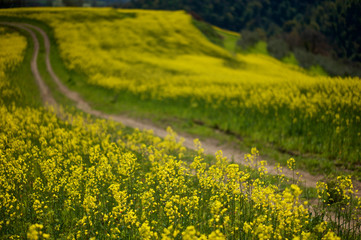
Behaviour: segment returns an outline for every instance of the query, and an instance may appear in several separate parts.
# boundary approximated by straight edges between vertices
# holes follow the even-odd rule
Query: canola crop
[[[338,159],[345,167],[356,170],[361,158],[361,119],[361,81],[357,78],[347,78],[312,76],[299,68],[282,63],[270,57],[254,54],[233,56],[222,48],[212,44],[192,25],[191,17],[183,12],[103,9],[51,8],[30,9],[25,9],[0,11],[2,15],[16,16],[35,19],[48,23],[52,28],[63,60],[69,70],[73,70],[86,76],[86,84],[111,90],[115,96],[125,96],[122,101],[126,103],[134,99],[139,99],[133,103],[142,105],[145,100],[149,106],[190,121],[196,119],[208,126],[216,126],[222,130],[273,143],[282,148],[303,153],[316,153],[332,159]]]
[[[297,236],[327,239],[337,239],[331,229],[331,225],[321,221],[314,229],[309,229],[310,218],[307,206],[303,204],[300,198],[301,190],[296,184],[284,189],[266,182],[262,178],[265,173],[263,168],[259,168],[260,178],[251,179],[252,172],[240,170],[237,164],[229,164],[219,151],[215,165],[207,166],[204,160],[200,143],[195,141],[199,147],[191,165],[182,160],[186,149],[176,139],[176,134],[169,129],[169,135],[163,140],[148,132],[135,131],[127,134],[122,125],[109,121],[92,119],[79,115],[63,116],[72,122],[62,121],[52,112],[48,110],[26,109],[2,106],[0,110],[1,138],[0,144],[1,212],[2,217],[0,234],[7,238],[14,239],[23,238],[26,234],[29,239],[107,238],[112,239],[126,238],[151,239],[219,239],[246,238],[267,239],[292,238]],[[265,162],[257,162],[258,153],[255,149],[247,157],[250,163],[265,166]],[[350,197],[352,186],[339,184],[344,191],[342,196]],[[320,187],[320,196],[325,189]]]
[[[312,218],[307,203],[301,198],[302,190],[295,184],[284,185],[287,181],[282,174],[282,168],[278,166],[279,175],[274,176],[275,185],[266,178],[265,161],[260,161],[258,152],[255,148],[245,157],[250,167],[243,170],[236,164],[232,164],[217,151],[215,164],[206,164],[200,141],[194,140],[198,150],[194,153],[188,152],[171,128],[164,139],[157,137],[150,131],[129,130],[119,123],[107,120],[94,119],[89,116],[41,108],[19,107],[15,104],[0,103],[0,238],[7,239],[176,239],[340,239],[337,234],[354,240],[360,225],[360,212],[361,200],[353,195],[353,187],[349,177],[338,177],[335,183],[337,202],[334,206],[343,207],[335,214],[327,215],[325,211],[331,196],[326,183],[318,183],[321,211]],[[25,41],[7,41],[7,48],[16,50],[1,61],[21,63]],[[0,42],[8,38],[21,39],[18,34],[0,35]],[[290,158],[288,167],[294,170],[295,162]],[[10,71],[1,80],[5,82]],[[3,85],[11,91],[12,85]],[[337,222],[342,215],[342,222]],[[337,224],[344,224],[340,229]]]
[[[279,179],[279,184],[273,184],[264,180],[265,170],[261,167],[257,170],[241,170],[237,164],[230,164],[220,151],[216,155],[216,163],[211,165],[205,163],[202,149],[199,141],[195,141],[199,151],[193,154],[191,163],[185,162],[185,157],[190,157],[172,130],[168,129],[169,135],[163,139],[153,135],[151,131],[127,130],[120,124],[105,120],[95,120],[83,115],[69,115],[63,112],[61,120],[52,110],[0,106],[0,117],[0,236],[9,239],[102,239],[240,239],[292,239],[299,237],[303,239],[339,239],[332,229],[332,224],[325,221],[311,219],[307,205],[300,197],[302,191],[298,186],[293,184],[286,188],[280,187],[284,179],[281,174],[275,177]],[[352,187],[348,178],[340,180],[341,195],[350,202]],[[264,161],[258,161],[258,151],[254,148],[247,158],[250,165],[266,166]],[[320,183],[320,196],[325,193],[325,186]],[[353,211],[352,218],[358,217],[358,211]]]
[[[19,97],[21,93],[18,87],[14,86],[8,78],[5,72],[12,71],[18,64],[22,62],[23,58],[23,53],[27,45],[26,39],[22,36],[15,32],[9,32],[7,28],[0,26],[0,104]]]

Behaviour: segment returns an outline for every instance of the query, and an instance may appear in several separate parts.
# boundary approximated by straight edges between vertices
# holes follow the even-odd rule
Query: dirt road
[[[37,61],[39,49],[39,42],[34,31],[39,32],[44,39],[46,53],[45,54],[47,70],[56,84],[61,93],[76,103],[77,108],[89,114],[102,118],[111,119],[115,121],[120,122],[129,127],[141,129],[152,129],[155,135],[162,137],[166,137],[167,133],[164,129],[158,127],[150,123],[132,119],[122,115],[117,115],[107,114],[91,108],[91,106],[76,92],[72,91],[65,86],[54,72],[50,60],[50,41],[45,31],[38,27],[29,24],[21,23],[1,23],[25,30],[29,33],[34,43],[34,53],[31,62],[31,68],[37,83],[40,89],[42,98],[45,104],[48,104],[56,108],[57,104],[51,94],[49,89],[41,77],[38,70]],[[234,159],[235,162],[244,164],[244,153],[229,145],[221,145],[215,140],[209,139],[202,142],[202,146],[205,150],[205,154],[214,154],[217,150],[222,150],[224,156],[225,156],[229,159]],[[322,176],[314,176],[304,171],[298,171],[302,177],[305,186],[315,187],[317,182],[322,179]],[[194,136],[190,136],[185,134],[178,134],[185,139],[184,146],[191,149],[195,149],[193,142]],[[292,178],[293,172],[285,168],[284,167],[283,172],[287,178],[288,177]],[[268,172],[275,174],[274,165],[270,164],[267,167]]]

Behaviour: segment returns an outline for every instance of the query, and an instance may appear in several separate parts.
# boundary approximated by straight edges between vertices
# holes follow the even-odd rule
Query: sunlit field
[[[337,239],[335,231],[345,238],[353,239],[357,236],[355,230],[360,226],[359,215],[360,200],[352,196],[352,184],[348,177],[338,179],[336,185],[338,201],[331,206],[326,184],[320,182],[318,190],[319,197],[317,211],[311,215],[305,195],[301,198],[302,190],[295,184],[298,180],[287,182],[279,167],[279,175],[269,178],[263,168],[267,163],[258,159],[258,152],[255,148],[247,157],[250,166],[259,166],[258,170],[240,169],[238,165],[229,163],[219,151],[216,156],[216,164],[206,164],[199,142],[195,141],[199,151],[190,155],[177,139],[171,129],[165,140],[154,136],[151,132],[129,131],[120,124],[103,120],[96,120],[80,115],[61,115],[72,122],[61,120],[51,111],[42,109],[7,107],[1,105],[0,110],[0,179],[1,183],[0,194],[0,235],[5,239],[116,239],[291,239],[298,237],[304,239]],[[325,209],[337,209],[336,213],[326,214]],[[288,167],[293,168],[295,162],[291,159]]]
[[[296,184],[300,179],[287,180],[282,174],[282,167],[278,168],[279,175],[270,177],[264,167],[268,164],[259,158],[259,153],[255,148],[246,157],[249,166],[258,168],[243,168],[231,163],[218,152],[212,165],[206,162],[200,142],[196,139],[197,152],[187,151],[173,131],[168,128],[168,136],[162,139],[153,135],[151,131],[129,130],[121,124],[103,120],[96,120],[81,114],[69,114],[61,110],[57,115],[50,109],[25,107],[17,107],[16,97],[11,104],[3,104],[7,95],[2,95],[0,105],[0,236],[4,239],[142,239],[278,239],[300,237],[304,239],[337,239],[335,232],[346,238],[355,238],[359,225],[359,209],[361,201],[353,196],[353,187],[349,177],[339,177],[335,183],[336,194],[328,190],[325,183],[319,182],[317,211],[311,216],[307,196]],[[12,53],[4,55],[0,71],[16,69],[21,60],[26,43],[19,34],[1,34],[0,42],[6,42]],[[12,92],[12,88],[5,73],[1,77],[2,92]],[[295,161],[290,158],[288,167],[294,169]],[[330,215],[325,209],[336,209]],[[336,201],[330,208],[330,201]]]
[[[327,157],[352,170],[357,170],[360,162],[361,135],[360,106],[361,81],[357,78],[335,78],[311,76],[301,69],[280,62],[267,56],[253,54],[232,56],[228,51],[209,42],[192,24],[190,16],[182,12],[100,9],[35,9],[3,11],[2,14],[16,15],[43,21],[52,26],[61,56],[68,69],[85,76],[82,81],[75,78],[68,80],[73,84],[80,84],[106,89],[108,98],[96,95],[88,97],[90,101],[107,106],[130,102],[135,106],[147,105],[141,110],[151,112],[155,110],[190,121],[196,121],[222,130],[257,139],[261,139],[284,149],[301,153],[315,153]],[[117,111],[123,111],[120,106]]]
[[[350,176],[340,176],[327,183],[319,182],[312,198],[312,192],[297,186],[302,179],[295,168],[296,163],[293,157],[287,161],[287,167],[295,172],[295,179],[285,179],[281,166],[276,167],[278,175],[269,176],[265,168],[267,162],[262,160],[254,147],[245,157],[247,167],[232,163],[219,151],[210,159],[205,155],[199,140],[195,140],[196,151],[187,150],[172,129],[168,127],[168,136],[162,139],[147,131],[126,128],[120,123],[99,119],[83,114],[72,114],[65,110],[58,111],[24,104],[32,101],[31,96],[24,94],[27,84],[36,84],[27,78],[17,78],[16,86],[11,81],[25,63],[27,42],[25,37],[7,28],[0,27],[0,239],[328,239],[359,239],[361,199],[353,195],[354,191]],[[329,156],[347,159],[346,165],[359,162],[360,84],[358,79],[321,78],[307,75],[297,68],[291,68],[269,57],[256,55],[233,56],[225,50],[210,43],[191,23],[191,18],[182,12],[131,11],[108,9],[88,10],[70,9],[24,9],[0,11],[0,15],[17,15],[46,21],[53,29],[64,61],[69,69],[85,75],[86,83],[130,98],[135,97],[154,105],[161,104],[175,107],[174,115],[203,121],[207,124],[217,124],[220,128],[256,137],[265,137],[270,141],[300,151],[320,152]]]

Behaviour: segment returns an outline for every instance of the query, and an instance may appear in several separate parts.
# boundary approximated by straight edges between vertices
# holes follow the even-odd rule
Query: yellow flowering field
[[[50,109],[16,106],[17,98],[12,98],[13,104],[0,103],[0,239],[7,239],[233,239],[341,239],[354,239],[359,238],[361,200],[353,195],[353,188],[350,177],[338,177],[332,185],[319,181],[317,189],[319,199],[315,211],[311,209],[303,191],[296,184],[299,180],[288,181],[282,174],[282,168],[278,166],[278,175],[270,177],[265,170],[266,162],[259,159],[259,153],[255,148],[245,157],[250,168],[243,168],[228,161],[219,150],[215,155],[215,160],[212,164],[205,160],[204,152],[199,141],[194,141],[197,151],[191,153],[182,145],[182,141],[169,127],[168,134],[164,139],[154,136],[151,131],[132,130],[112,121],[96,119],[84,114],[71,114],[66,111],[55,112]],[[12,58],[14,70],[21,61],[23,54],[18,48],[23,49],[27,43],[17,34],[0,35],[0,43],[9,38],[14,40],[6,42],[9,49],[15,50],[2,60],[9,63]],[[290,158],[287,166],[294,171],[295,160]],[[10,70],[3,73],[1,80],[7,82]],[[13,86],[4,84],[3,90],[11,91]]]
[[[23,60],[23,53],[27,45],[26,38],[15,32],[9,33],[7,28],[0,26],[0,104],[2,104],[16,98],[21,94],[19,88],[15,86],[8,79],[6,72],[14,70],[16,66]]]
[[[313,153],[322,155],[351,170],[360,171],[361,150],[361,81],[357,78],[346,78],[311,76],[302,69],[282,63],[268,56],[251,54],[234,56],[224,49],[209,42],[192,23],[191,17],[181,11],[155,11],[114,9],[48,8],[1,10],[0,15],[35,19],[45,22],[51,27],[63,60],[69,70],[80,74],[84,78],[70,77],[72,86],[83,92],[88,100],[117,112],[127,109],[137,109],[148,113],[156,112],[217,128],[256,140],[266,141],[280,148],[300,153]],[[102,94],[98,87],[106,92]]]
[[[232,164],[218,151],[215,164],[206,164],[199,141],[195,141],[199,151],[190,155],[172,130],[168,129],[169,135],[164,139],[154,136],[151,131],[130,131],[119,124],[109,121],[92,119],[88,116],[61,114],[62,120],[52,110],[0,106],[0,236],[7,239],[108,239],[291,239],[337,239],[335,232],[350,239],[356,237],[354,230],[360,226],[359,215],[360,200],[353,202],[352,185],[348,177],[339,179],[338,188],[340,198],[334,206],[342,207],[347,212],[338,212],[343,219],[347,219],[347,229],[337,228],[337,215],[322,220],[329,200],[326,183],[319,183],[319,193],[321,210],[311,215],[306,201],[301,198],[302,190],[295,184],[284,186],[286,182],[279,169],[280,174],[273,177],[273,183],[267,180],[264,168],[266,162],[258,160],[258,152],[255,148],[246,158],[251,166],[259,165],[258,170],[242,169],[236,164]],[[290,161],[291,169],[294,162]]]

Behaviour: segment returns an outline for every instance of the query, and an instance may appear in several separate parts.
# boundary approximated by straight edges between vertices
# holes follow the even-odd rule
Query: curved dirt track
[[[149,123],[132,119],[122,115],[107,114],[91,108],[91,106],[76,92],[70,90],[62,83],[53,70],[50,61],[50,41],[45,31],[38,27],[29,24],[21,23],[1,23],[8,25],[25,30],[25,31],[29,32],[34,43],[34,53],[31,62],[31,68],[38,85],[40,89],[42,98],[45,104],[48,104],[56,108],[57,105],[48,88],[42,79],[39,73],[36,61],[38,56],[39,46],[39,42],[34,31],[36,31],[40,33],[44,39],[45,49],[46,50],[45,57],[47,70],[56,84],[61,93],[76,103],[77,108],[89,114],[102,118],[111,119],[115,121],[120,122],[129,127],[141,129],[149,129],[153,130],[154,134],[161,137],[165,137],[168,133],[163,129]],[[205,154],[214,154],[217,150],[222,150],[224,156],[238,163],[245,164],[244,159],[244,153],[240,151],[236,148],[228,145],[221,145],[215,140],[209,139],[202,142],[202,146],[205,150]],[[302,177],[304,185],[310,187],[315,187],[317,182],[321,180],[323,176],[314,176],[304,171],[298,171]],[[184,140],[184,146],[191,149],[195,149],[193,142],[194,137],[184,134],[179,134]],[[293,178],[293,172],[286,168],[283,168],[283,173],[286,177]],[[269,163],[267,169],[269,173],[276,174],[274,167],[276,166]],[[356,188],[359,188],[360,184],[355,182]]]

